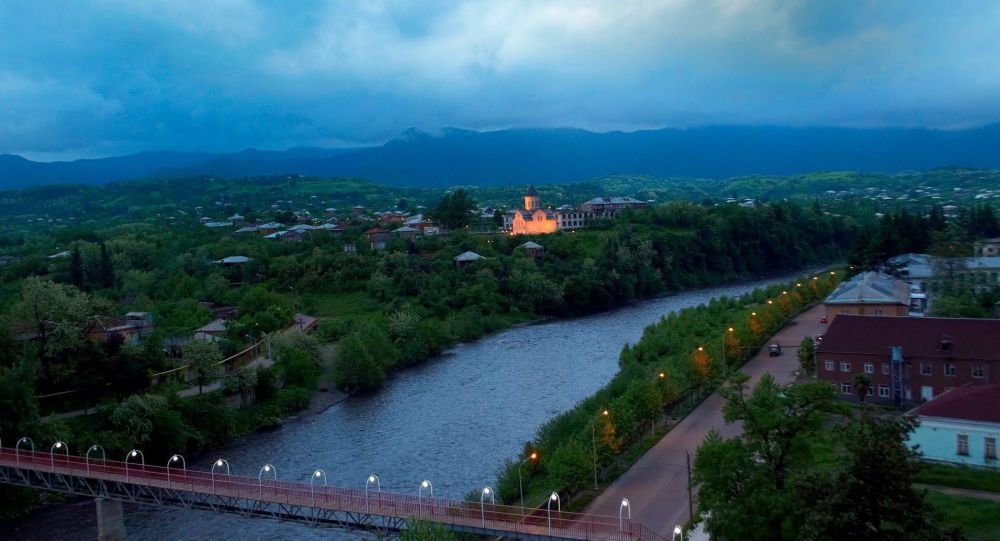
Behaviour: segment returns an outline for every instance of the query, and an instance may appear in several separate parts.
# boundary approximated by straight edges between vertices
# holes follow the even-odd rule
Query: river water
[[[432,481],[435,496],[460,498],[469,492],[493,484],[504,459],[515,456],[543,423],[600,389],[617,373],[619,354],[625,343],[635,343],[641,338],[644,328],[670,312],[708,302],[713,297],[741,295],[758,287],[791,279],[793,274],[670,295],[599,314],[514,328],[453,349],[417,367],[402,372],[374,396],[347,399],[314,416],[288,421],[279,429],[255,434],[216,452],[188,468],[206,469],[216,455],[228,459],[235,474],[255,476],[264,463],[274,464],[280,479],[306,481],[316,468],[325,469],[330,485],[362,487],[369,474],[379,474],[383,490],[415,493],[423,478]],[[261,540],[364,539],[361,534],[199,511],[126,505],[126,529],[131,540]],[[93,539],[93,503],[55,507],[26,518],[12,534],[19,539]]]

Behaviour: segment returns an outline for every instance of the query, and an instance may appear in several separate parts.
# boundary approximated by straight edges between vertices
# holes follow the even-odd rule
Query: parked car
[[[820,319],[820,323],[825,324],[829,323],[828,322],[828,317],[826,316],[822,316]]]
[[[816,335],[814,339],[814,342],[818,344],[822,342],[824,338],[824,335],[820,334],[822,335]]]
[[[769,356],[781,356],[781,348],[780,344],[774,343],[768,346]]]

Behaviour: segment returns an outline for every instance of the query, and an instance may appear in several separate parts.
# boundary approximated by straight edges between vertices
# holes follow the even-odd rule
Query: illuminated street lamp
[[[495,505],[494,491],[489,487],[485,487],[482,491],[480,500],[481,506],[481,514],[483,527],[485,528],[485,516],[484,501],[487,496],[491,501],[491,505]]]
[[[673,531],[672,541],[683,541],[683,533],[680,525],[676,525]]]
[[[428,480],[423,480],[420,485],[418,491],[418,502],[422,511],[423,493],[424,489],[428,489],[430,494],[430,498],[434,499],[433,498],[433,487],[432,483]]]
[[[227,460],[221,458],[216,461],[212,464],[211,472],[212,486],[213,490],[213,494],[216,494],[216,489],[215,472],[216,468],[220,468],[225,467],[225,475],[230,476],[230,466]]]
[[[182,468],[182,471],[186,473],[186,461],[183,456],[178,454],[174,454],[168,461],[166,467],[166,473],[168,485],[168,488],[170,488],[170,470],[172,465],[176,466],[179,461]]]
[[[532,452],[527,459],[524,459],[518,463],[518,470],[519,492],[519,496],[520,506],[523,514],[524,510],[523,491],[523,484],[522,480],[521,469],[523,465],[526,460],[537,460],[538,456],[537,452]]]
[[[315,504],[314,481],[322,477],[323,485],[325,488],[327,485],[327,477],[325,471],[321,469],[316,469],[310,477],[310,489],[312,501],[312,505],[315,509]]]
[[[630,503],[627,498],[623,498],[620,505],[619,514],[619,518],[620,530],[624,532],[625,531],[624,522],[625,516],[627,513],[627,518],[630,522],[631,518]]]
[[[724,375],[728,374],[728,364],[726,354],[726,335],[723,336],[722,347],[723,373]],[[728,327],[726,332],[733,333],[735,332],[733,327]]]
[[[69,452],[68,445],[61,441],[56,441],[50,449],[50,454],[51,466],[53,473],[54,471],[55,464],[54,457],[54,453],[56,450],[60,450],[64,451],[68,462]]]
[[[128,465],[130,459],[138,458],[140,460],[140,464],[144,466],[144,455],[140,450],[134,449],[126,455],[125,462],[125,470],[126,482],[130,481],[129,480],[129,472]]]
[[[276,482],[276,469],[270,464],[265,464],[259,472],[258,481],[259,479],[259,497],[263,498],[262,497],[262,483],[263,476],[266,472],[272,476],[272,481]]]
[[[23,437],[17,441],[15,447],[16,462],[18,467],[20,466],[19,455],[19,449],[21,444],[27,442],[30,446],[33,454],[35,447],[32,439],[27,437]]]
[[[561,502],[559,496],[556,492],[552,492],[549,498],[547,503],[547,507],[548,529],[549,535],[551,535],[551,503],[556,501],[557,505],[557,512],[561,513]]]
[[[592,433],[593,455],[594,484],[595,491],[598,487],[598,474],[597,463],[596,440],[596,420],[590,424],[592,424]],[[605,409],[599,414],[606,417],[609,415],[609,411]]]
[[[102,446],[95,444],[90,447],[87,451],[85,455],[85,461],[87,474],[89,475],[90,471],[89,457],[91,452],[98,450],[101,452],[102,458],[102,465],[106,464],[106,456],[104,448]]]
[[[366,479],[365,488],[365,493],[366,515],[369,511],[369,505],[368,501],[369,485],[371,482],[376,484],[377,491],[380,496],[380,480],[378,476],[373,474]]]

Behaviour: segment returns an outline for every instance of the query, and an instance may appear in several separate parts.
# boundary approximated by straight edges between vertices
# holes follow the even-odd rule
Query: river
[[[376,395],[345,400],[316,415],[288,421],[279,429],[258,433],[215,452],[188,467],[206,469],[216,456],[228,459],[235,474],[255,476],[264,463],[274,464],[280,479],[306,481],[316,468],[325,469],[330,485],[363,487],[367,475],[378,474],[384,490],[416,493],[423,478],[432,481],[435,496],[461,498],[468,492],[494,483],[503,459],[515,456],[543,423],[597,391],[618,372],[618,356],[624,344],[638,342],[645,327],[673,311],[705,303],[718,296],[739,296],[758,287],[794,278],[792,274],[687,292],[640,302],[609,312],[518,327],[455,348],[391,379]],[[199,511],[126,505],[126,526],[130,540],[295,540],[364,539],[361,534]],[[48,508],[16,524],[18,530],[6,532],[19,539],[92,539],[95,535],[93,502]],[[66,537],[66,532],[77,532],[79,536]]]

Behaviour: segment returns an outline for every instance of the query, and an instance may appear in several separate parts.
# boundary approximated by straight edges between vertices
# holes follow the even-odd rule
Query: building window
[[[884,398],[888,398],[890,395],[890,390],[888,385],[879,385],[878,388],[878,393],[879,397]]]
[[[996,437],[985,437],[984,440],[984,458],[988,460],[997,460],[997,454]]]
[[[874,391],[872,387],[870,386],[868,386],[866,390],[866,395],[868,396],[872,396],[874,395]]]
[[[882,374],[885,375],[889,375],[890,373],[890,365],[887,363],[883,363],[882,366]]]
[[[834,371],[834,361],[830,360],[826,360],[828,361],[825,361],[825,369],[828,371]]]
[[[864,372],[867,374],[874,374],[874,367],[873,363],[864,363]]]
[[[874,315],[879,316],[883,315],[883,310],[881,309],[874,309]]]
[[[930,364],[928,363],[921,363],[920,366],[920,374],[928,376],[932,374],[932,368]]]
[[[841,383],[840,386],[841,393],[846,394],[853,394],[853,387],[851,383]]]
[[[984,365],[980,364],[976,364],[978,365],[973,365],[972,370],[972,378],[984,378],[985,372]]]
[[[851,362],[841,361],[840,364],[840,370],[843,372],[850,372],[851,370]]]
[[[969,456],[969,449],[968,434],[958,434],[956,442],[957,444],[957,449],[956,451],[958,455]]]
[[[956,376],[956,367],[954,363],[945,363],[944,368],[944,372],[945,376]]]

